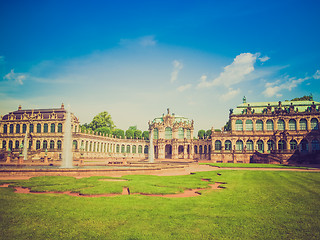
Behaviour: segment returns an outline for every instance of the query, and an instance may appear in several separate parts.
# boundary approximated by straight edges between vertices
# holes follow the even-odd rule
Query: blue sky
[[[316,101],[320,101],[319,83],[320,79],[320,1],[315,1],[168,1],[0,1],[0,111],[2,115],[17,109],[19,104],[28,109],[59,107],[62,102],[71,107],[82,123],[90,122],[95,114],[108,110],[118,128],[126,129],[133,124],[146,131],[148,121],[165,113],[167,108],[176,114],[188,117],[195,121],[195,129],[221,128],[228,119],[229,109],[234,108],[242,102],[242,97],[246,96],[248,102],[288,100],[312,93]]]

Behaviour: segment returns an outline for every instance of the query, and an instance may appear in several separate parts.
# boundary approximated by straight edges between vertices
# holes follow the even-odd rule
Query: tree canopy
[[[305,96],[292,99],[291,101],[312,101],[313,99],[312,95],[311,94],[308,96],[305,95]]]
[[[115,127],[115,126],[113,122],[110,114],[106,111],[104,111],[95,116],[90,124],[88,124],[88,127],[95,131],[97,129],[103,127],[107,127],[111,129],[112,131]]]

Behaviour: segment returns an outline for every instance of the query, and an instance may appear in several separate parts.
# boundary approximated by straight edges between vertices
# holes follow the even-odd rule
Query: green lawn
[[[137,192],[156,193],[178,192],[186,188],[205,187],[209,183],[200,180],[204,177],[212,181],[226,182],[224,189],[210,191],[205,189],[202,196],[186,198],[166,198],[137,195],[128,195],[112,197],[88,198],[74,197],[61,194],[17,194],[8,188],[0,188],[0,239],[320,239],[320,173],[304,172],[224,170],[209,172],[203,172],[192,175],[165,177],[133,175],[121,178],[129,181],[121,182],[111,182],[99,181],[97,177],[78,179],[67,177],[46,177],[34,178],[27,181],[17,181],[13,184],[31,187],[34,191],[71,190],[86,193],[118,192],[124,185]]]
[[[269,164],[251,163],[198,163],[202,165],[207,165],[219,167],[224,168],[282,168],[301,169],[311,169],[313,168],[307,167],[303,167],[295,166],[280,164]]]

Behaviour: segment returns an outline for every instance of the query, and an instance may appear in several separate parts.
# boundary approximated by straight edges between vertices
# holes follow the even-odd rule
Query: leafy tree
[[[125,135],[123,130],[121,129],[116,129],[113,131],[113,135],[117,137],[118,138],[124,138]]]
[[[205,132],[206,134],[205,130],[199,130],[198,132],[198,136],[201,140],[202,139],[205,137]]]
[[[211,129],[210,129],[206,131],[205,136],[207,138],[211,138],[211,133],[212,133]]]
[[[138,130],[134,131],[134,138],[137,139],[141,139],[142,137],[142,131],[141,130]]]
[[[226,123],[224,127],[223,126],[224,130],[225,131],[231,131],[231,123],[230,118]]]
[[[128,130],[132,130],[133,132],[137,130],[137,126],[129,126]]]
[[[131,128],[130,130],[130,126],[128,130],[126,130],[125,135],[128,139],[132,138],[133,140],[134,136],[134,132]]]
[[[95,116],[92,121],[88,126],[93,130],[95,130],[102,127],[107,127],[111,129],[112,131],[115,127],[115,126],[113,122],[110,114],[106,111],[104,111]]]
[[[149,131],[143,131],[142,136],[145,140],[149,140]]]
[[[110,134],[111,133],[111,129],[108,127],[102,127],[98,128],[94,131],[97,132],[104,134]]]
[[[292,99],[291,101],[312,101],[313,99],[312,95],[308,96],[305,95],[305,96]]]

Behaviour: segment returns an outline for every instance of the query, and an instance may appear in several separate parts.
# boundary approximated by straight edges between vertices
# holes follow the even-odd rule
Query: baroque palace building
[[[184,159],[197,160],[208,160],[214,162],[236,162],[245,163],[254,162],[277,163],[286,163],[292,161],[302,161],[309,158],[313,161],[319,161],[320,139],[319,125],[320,117],[320,103],[312,101],[295,101],[247,103],[244,97],[243,103],[237,106],[234,110],[230,110],[229,120],[231,124],[231,131],[212,130],[212,135],[205,139],[194,138],[194,121],[184,117],[171,114],[168,108],[167,113],[149,122],[149,128],[150,136],[153,136],[154,155],[156,159],[176,159],[176,161],[184,161]],[[61,108],[25,110],[20,107],[16,110],[0,118],[0,143],[2,160],[10,153],[15,157],[21,153],[23,146],[26,142],[28,149],[28,160],[41,160],[46,156],[52,160],[61,160],[62,150],[64,146],[64,132],[67,113],[62,103]],[[71,114],[73,150],[73,159],[78,160],[81,155],[86,159],[108,159],[112,162],[118,159],[123,159],[135,161],[148,158],[149,141],[142,139],[120,139],[110,136],[96,133],[82,132],[79,126],[79,120],[75,115]]]

